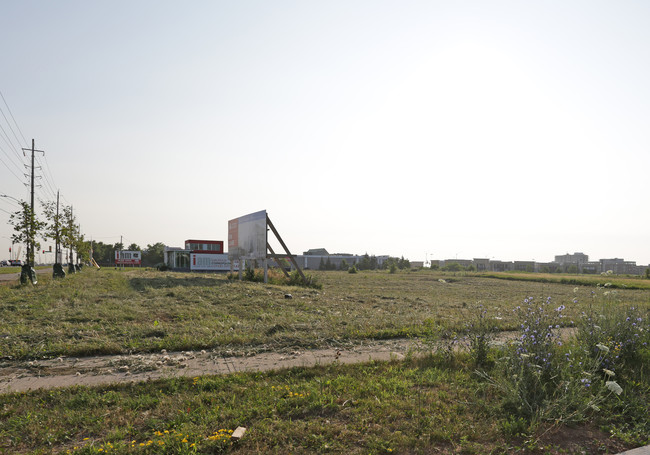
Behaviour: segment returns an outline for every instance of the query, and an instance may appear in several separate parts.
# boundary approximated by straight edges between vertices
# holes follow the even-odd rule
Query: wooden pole
[[[275,227],[271,221],[267,213],[267,225],[272,231],[284,249],[287,255],[294,266],[299,273],[306,285],[308,282],[303,272],[299,266],[298,266],[297,262],[282,239]],[[268,246],[268,241],[267,244]]]
[[[271,253],[271,255],[276,262],[277,263],[279,264],[277,260],[278,259],[278,255],[276,255],[273,249],[270,244],[269,245],[267,241],[267,248]],[[286,278],[289,278],[290,276],[288,272],[280,265],[280,268],[283,272]]]

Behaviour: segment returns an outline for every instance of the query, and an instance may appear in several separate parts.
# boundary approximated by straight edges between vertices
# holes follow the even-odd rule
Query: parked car
[[[0,260],[0,267],[4,267],[9,265],[9,264],[6,260],[2,260],[1,262]]]
[[[22,266],[22,261],[20,260],[9,260],[9,265],[12,266]]]

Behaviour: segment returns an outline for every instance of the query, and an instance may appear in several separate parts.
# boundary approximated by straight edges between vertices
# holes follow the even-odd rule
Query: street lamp
[[[20,203],[21,201],[13,197],[8,195],[4,195],[0,194],[0,197],[3,197],[12,199],[17,202]]]

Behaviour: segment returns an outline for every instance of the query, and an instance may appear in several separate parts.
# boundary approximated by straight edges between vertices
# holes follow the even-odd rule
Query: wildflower
[[[623,391],[621,387],[614,381],[608,381],[607,380],[606,385],[609,390],[617,395],[620,395]]]
[[[609,348],[605,345],[601,344],[603,343],[598,343],[596,346],[598,349],[606,353],[610,352],[609,351]]]

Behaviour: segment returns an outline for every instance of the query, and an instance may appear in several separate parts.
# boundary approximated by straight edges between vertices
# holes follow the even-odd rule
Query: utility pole
[[[73,263],[73,250],[74,230],[74,226],[73,222],[74,218],[73,212],[73,208],[74,207],[70,206],[70,213],[69,226],[68,226],[70,233],[69,257],[68,266],[68,273],[76,273],[75,267]]]
[[[59,262],[60,258],[59,253],[60,230],[59,223],[60,225],[59,211],[59,207],[60,199],[59,190],[57,190],[57,195],[56,218],[56,233],[55,244],[56,242],[55,249],[55,264]]]
[[[35,223],[34,197],[35,191],[35,167],[34,163],[35,159],[35,153],[37,152],[45,154],[44,151],[35,149],[35,140],[32,138],[32,145],[31,149],[26,148],[22,148],[24,155],[26,151],[31,151],[31,185],[30,189],[31,199],[31,215],[28,239],[27,252],[27,264],[22,268],[21,275],[21,283],[26,283],[28,279],[32,281],[33,285],[37,283],[34,269],[33,268],[35,256],[35,237],[34,239]]]

